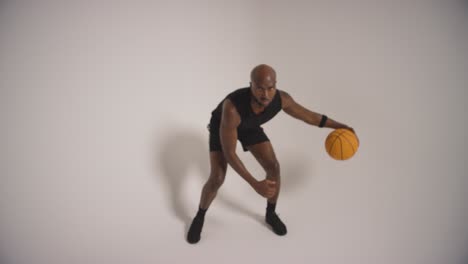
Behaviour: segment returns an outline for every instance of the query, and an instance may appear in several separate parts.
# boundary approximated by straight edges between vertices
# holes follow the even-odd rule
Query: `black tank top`
[[[212,112],[210,123],[210,127],[218,130],[220,125],[222,110],[222,106],[225,99],[230,99],[230,100],[236,108],[241,118],[241,122],[238,127],[238,130],[246,130],[258,128],[261,125],[272,119],[277,113],[281,111],[282,107],[281,99],[279,90],[277,89],[274,97],[268,106],[264,110],[264,111],[258,114],[255,114],[252,109],[250,104],[252,95],[251,92],[250,87],[246,87],[234,91],[226,96],[218,105]]]

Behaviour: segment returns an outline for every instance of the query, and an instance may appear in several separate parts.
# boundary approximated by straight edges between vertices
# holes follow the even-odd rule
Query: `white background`
[[[158,1],[1,1],[0,6],[0,248],[1,262],[10,264],[199,263],[384,263],[414,264],[466,263],[468,246],[467,135],[468,3],[461,1]],[[248,85],[250,70],[260,62],[274,66],[278,74],[278,87],[288,92],[300,103],[312,110],[354,127],[361,141],[358,153],[350,160],[342,162],[331,159],[325,152],[324,141],[330,130],[310,126],[281,113],[264,127],[273,144],[282,169],[283,185],[277,211],[288,227],[287,237],[277,237],[262,223],[266,202],[229,168],[226,181],[208,212],[201,242],[192,246],[185,241],[186,229],[197,210],[201,189],[209,173],[207,124],[212,110],[228,92]],[[241,158],[258,180],[265,174],[249,153],[243,153],[238,145]]]

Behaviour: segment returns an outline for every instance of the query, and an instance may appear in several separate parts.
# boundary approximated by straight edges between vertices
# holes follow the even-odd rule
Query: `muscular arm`
[[[223,108],[220,129],[220,139],[224,155],[227,161],[232,168],[252,186],[258,181],[250,174],[241,161],[236,153],[237,135],[237,128],[241,121],[240,117],[235,107],[229,99],[226,99],[223,104]]]
[[[287,93],[283,91],[280,91],[281,98],[282,102],[282,107],[285,112],[291,116],[295,118],[303,121],[307,123],[315,126],[319,126],[322,116],[322,115],[309,110],[298,103]],[[337,129],[338,128],[347,128],[353,130],[346,125],[333,120],[328,118],[324,126],[325,127]]]

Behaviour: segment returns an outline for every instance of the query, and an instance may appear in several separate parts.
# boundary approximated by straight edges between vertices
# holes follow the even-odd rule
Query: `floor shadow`
[[[190,175],[188,175],[190,169],[195,168],[199,170],[200,179],[203,183],[208,179],[210,167],[209,162],[208,139],[208,132],[205,139],[202,135],[184,129],[172,128],[164,137],[157,147],[157,152],[158,162],[155,163],[163,172],[162,178],[157,174],[158,179],[163,178],[168,188],[167,193],[170,204],[169,206],[176,218],[183,222],[187,231],[195,212],[198,208],[188,208],[184,200],[182,191],[187,180]],[[223,186],[220,190],[215,200],[213,201],[227,207],[232,210],[261,222],[263,215],[255,213],[247,209],[240,204],[228,198],[222,193]],[[195,199],[197,204],[200,198],[201,192],[201,188],[197,196],[190,199]]]
[[[206,140],[202,138],[199,134],[189,132],[183,129],[174,129],[165,135],[161,143],[157,147],[158,164],[163,173],[162,177],[165,181],[168,187],[167,194],[169,197],[170,207],[177,218],[185,223],[190,223],[192,216],[188,214],[194,210],[189,210],[183,200],[183,196],[181,192],[185,183],[190,175],[188,175],[189,170],[195,166],[201,171],[203,175],[208,175],[209,167],[208,151],[206,145]],[[199,196],[192,198],[199,199]]]
[[[307,182],[313,178],[313,161],[307,160],[306,157],[299,155],[298,153],[282,152],[283,159],[279,160],[281,167],[281,174],[282,182],[281,193],[284,194],[289,193],[293,193],[299,190],[305,186]]]
[[[176,218],[184,223],[186,233],[197,208],[187,208],[182,191],[189,176],[189,170],[194,168],[199,170],[200,179],[203,183],[209,178],[209,172],[208,131],[205,136],[201,134],[193,132],[183,128],[172,127],[161,139],[156,147],[156,153],[158,161],[155,165],[163,172],[163,175],[157,175],[158,179],[162,178],[168,188],[166,192],[168,196],[169,206]],[[308,177],[305,173],[309,164],[303,159],[296,157],[289,157],[282,163],[282,171],[283,179],[281,193],[287,193],[301,187]],[[264,221],[264,210],[258,213],[253,212],[232,199],[230,199],[222,193],[223,186],[214,201],[225,207],[248,217],[263,225],[268,227]],[[189,199],[195,199],[197,205],[201,194],[201,188],[197,196]]]

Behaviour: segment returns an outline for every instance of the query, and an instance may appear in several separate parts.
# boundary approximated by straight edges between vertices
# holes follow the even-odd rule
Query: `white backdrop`
[[[0,254],[2,263],[26,264],[157,263],[386,263],[466,263],[468,246],[467,133],[468,3],[461,1],[185,1],[29,1],[1,1],[0,6],[0,174]],[[277,210],[288,227],[288,236],[275,236],[262,222],[266,203],[230,168],[226,181],[208,212],[201,242],[193,246],[185,242],[185,232],[197,209],[201,190],[209,171],[207,122],[213,109],[228,92],[248,85],[250,69],[261,63],[271,64],[278,72],[278,86],[308,108],[354,127],[361,141],[359,152],[350,160],[343,162],[333,161],[325,152],[324,141],[330,130],[309,126],[282,113],[264,127],[272,142],[282,167],[283,186]],[[239,153],[254,176],[261,180],[265,174],[249,153]]]

